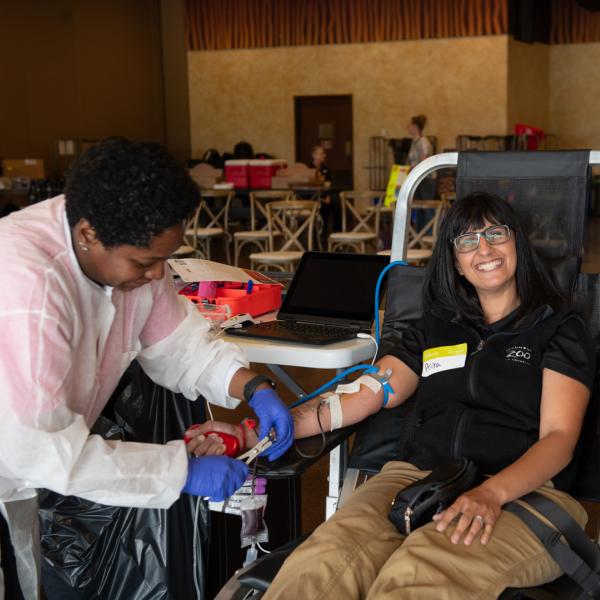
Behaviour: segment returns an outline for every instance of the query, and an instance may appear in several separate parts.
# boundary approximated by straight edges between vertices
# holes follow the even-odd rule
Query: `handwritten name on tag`
[[[467,343],[462,343],[451,346],[445,346],[427,349],[423,353],[423,364],[422,377],[427,377],[433,374],[444,371],[464,367],[466,361],[467,351]]]

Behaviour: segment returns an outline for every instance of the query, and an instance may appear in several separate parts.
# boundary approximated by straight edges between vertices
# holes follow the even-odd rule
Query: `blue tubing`
[[[362,369],[364,374],[367,373],[377,372],[378,368],[368,364],[361,364],[349,368],[338,375],[321,386],[316,390],[299,399],[288,408],[292,409],[300,405],[326,391],[348,375]],[[374,307],[375,316],[374,320],[375,324],[375,338],[378,345],[380,341],[379,320],[380,287],[386,273],[393,267],[399,265],[407,265],[406,261],[393,261],[382,270],[377,281],[375,291],[375,302]],[[387,386],[383,386],[384,392],[384,399],[383,406],[387,404],[389,393],[391,388],[388,383]]]
[[[374,317],[375,329],[375,338],[378,345],[380,341],[379,312],[380,294],[380,290],[381,284],[385,275],[391,268],[395,266],[400,265],[406,266],[408,264],[404,261],[393,261],[384,268],[380,274],[377,281],[375,291],[375,313]]]

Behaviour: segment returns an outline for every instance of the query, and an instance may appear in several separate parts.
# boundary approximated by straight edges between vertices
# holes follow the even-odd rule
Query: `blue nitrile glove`
[[[259,440],[269,435],[270,430],[275,428],[276,438],[272,445],[261,454],[269,457],[270,461],[274,461],[285,453],[293,443],[294,435],[293,419],[288,409],[273,389],[262,389],[255,392],[249,402],[259,421]]]
[[[222,501],[228,498],[238,489],[242,486],[248,474],[248,466],[241,461],[224,456],[205,456],[201,457],[194,457],[189,460],[187,481],[181,492],[197,496],[207,497],[215,501]]]

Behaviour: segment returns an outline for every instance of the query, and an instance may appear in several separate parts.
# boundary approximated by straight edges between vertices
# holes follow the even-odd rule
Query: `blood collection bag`
[[[241,530],[241,548],[257,543],[264,543],[268,541],[268,530],[264,518],[264,514],[267,502],[267,495],[252,495],[242,500],[240,506],[241,517],[242,521]]]

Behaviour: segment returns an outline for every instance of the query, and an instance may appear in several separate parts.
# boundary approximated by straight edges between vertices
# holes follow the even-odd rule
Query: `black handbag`
[[[471,461],[463,458],[437,467],[425,478],[406,487],[397,494],[393,502],[389,515],[390,520],[402,534],[408,535],[417,528],[432,520],[433,515],[449,507],[460,495],[479,484],[483,479],[477,466]]]

